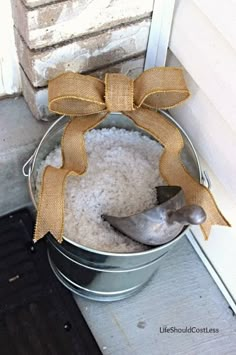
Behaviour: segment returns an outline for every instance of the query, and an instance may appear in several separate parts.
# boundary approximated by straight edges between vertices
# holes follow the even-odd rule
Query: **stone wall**
[[[149,31],[153,0],[68,0],[64,1],[60,0],[12,0],[13,14],[15,25],[15,37],[17,46],[23,85],[23,94],[34,116],[39,119],[47,120],[50,115],[47,108],[47,81],[66,71],[86,73],[103,78],[105,72],[121,72],[135,77],[143,70],[143,66]]]

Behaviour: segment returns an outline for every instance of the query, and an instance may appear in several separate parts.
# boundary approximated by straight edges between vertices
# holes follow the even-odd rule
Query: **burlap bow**
[[[211,226],[215,224],[229,225],[217,207],[213,197],[207,188],[198,183],[185,169],[181,161],[180,154],[184,144],[180,131],[160,114],[153,110],[170,108],[180,104],[190,96],[180,68],[164,68],[152,68],[142,74],[135,81],[121,74],[106,74],[105,82],[93,77],[72,73],[65,73],[49,82],[49,109],[59,114],[74,116],[65,129],[61,144],[63,163],[60,169],[49,166],[44,171],[39,199],[37,219],[34,240],[38,240],[49,232],[61,243],[63,239],[64,223],[64,189],[67,176],[75,174],[80,175],[85,173],[87,166],[87,159],[84,142],[84,133],[99,124],[112,111],[121,111],[132,120],[139,127],[149,133],[161,143],[165,148],[160,161],[160,171],[163,177],[169,185],[179,185],[183,189],[187,203],[201,205],[207,213],[207,220],[201,227],[206,237],[208,236]]]

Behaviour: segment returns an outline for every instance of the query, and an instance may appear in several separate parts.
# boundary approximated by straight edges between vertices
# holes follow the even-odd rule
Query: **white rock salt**
[[[129,131],[122,129],[112,128],[110,129],[92,130],[86,134],[85,140],[88,157],[88,170],[84,176],[68,177],[65,195],[65,227],[64,234],[66,238],[90,248],[111,252],[136,252],[146,250],[147,247],[136,242],[114,230],[101,216],[105,214],[120,216],[124,216],[140,212],[145,209],[153,207],[156,201],[156,194],[155,187],[164,183],[159,173],[159,162],[163,149],[159,143],[135,131]],[[37,185],[37,191],[39,191],[43,169],[48,165],[60,167],[62,163],[60,147],[56,147],[41,164],[38,172]]]

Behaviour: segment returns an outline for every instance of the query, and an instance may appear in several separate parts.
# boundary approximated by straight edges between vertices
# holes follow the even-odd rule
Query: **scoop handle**
[[[197,225],[204,223],[207,217],[205,212],[203,208],[197,205],[192,204],[194,205],[188,205],[181,208],[175,211],[169,211],[168,213],[167,222],[171,224],[172,223],[177,222],[184,225],[188,224]]]

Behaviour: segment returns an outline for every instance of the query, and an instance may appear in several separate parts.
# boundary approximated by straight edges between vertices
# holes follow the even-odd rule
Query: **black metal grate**
[[[47,258],[45,241],[40,241],[36,245],[32,244],[33,220],[28,210],[24,209],[0,219],[0,355],[86,355],[94,355],[101,354],[96,342],[87,325],[70,292],[60,284],[51,271]]]

